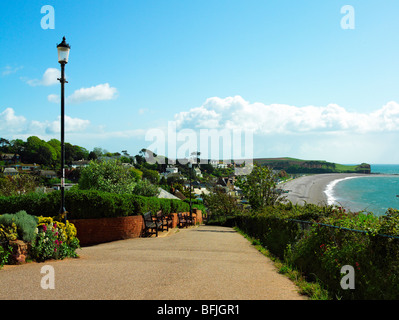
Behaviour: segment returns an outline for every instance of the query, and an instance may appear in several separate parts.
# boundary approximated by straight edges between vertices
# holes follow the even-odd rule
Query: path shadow
[[[236,231],[222,230],[194,230],[197,232],[213,232],[228,233],[237,233]]]

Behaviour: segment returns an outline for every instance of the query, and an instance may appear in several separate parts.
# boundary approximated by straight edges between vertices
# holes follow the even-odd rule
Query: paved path
[[[80,258],[40,263],[30,263],[18,266],[5,266],[0,272],[0,299],[86,299],[173,300],[276,300],[307,299],[297,293],[297,289],[291,281],[278,273],[272,262],[255,249],[246,239],[230,228],[210,226],[201,226],[180,230],[172,235],[155,238],[142,238],[119,241],[84,248],[78,251]],[[55,274],[55,289],[42,289],[40,283],[45,274],[41,274],[41,268],[46,265],[53,266]]]

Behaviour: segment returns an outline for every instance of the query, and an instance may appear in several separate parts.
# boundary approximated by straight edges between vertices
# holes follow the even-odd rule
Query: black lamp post
[[[190,216],[192,219],[192,191],[191,193],[192,185],[192,169],[193,165],[191,161],[190,161],[188,165],[188,166],[190,170],[190,176],[189,174],[190,180],[189,179],[190,183],[190,188],[189,192],[190,204],[189,202],[190,208]]]
[[[67,220],[67,215],[65,207],[64,182],[65,184],[65,168],[64,170],[65,154],[64,131],[65,131],[64,124],[64,116],[65,112],[64,103],[65,98],[64,95],[64,84],[68,83],[65,78],[65,66],[68,62],[70,47],[66,42],[64,36],[61,43],[57,45],[58,55],[58,61],[61,65],[61,78],[58,78],[61,84],[61,201],[60,214],[64,214],[65,224]]]

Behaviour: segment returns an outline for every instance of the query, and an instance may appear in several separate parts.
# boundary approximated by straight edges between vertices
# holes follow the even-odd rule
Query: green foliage
[[[35,136],[31,136],[27,138],[27,142],[24,144],[24,148],[21,152],[21,155],[25,162],[30,163],[38,163],[42,164],[46,166],[54,166],[56,162],[57,158],[57,153],[52,145],[39,138]]]
[[[386,235],[398,236],[399,211],[390,209],[381,218],[368,213],[351,213],[332,206],[322,207],[311,205],[300,206],[289,204],[280,204],[276,206],[266,207],[261,211],[236,216],[236,222],[239,228],[249,235],[255,238],[273,254],[285,260],[288,264],[300,269],[308,280],[319,281],[327,287],[332,296],[347,299],[399,299],[399,253],[398,249],[399,240],[387,237]],[[343,290],[340,285],[341,275],[340,271],[343,265],[352,265],[355,270],[355,290]],[[307,223],[299,223],[293,219],[316,222],[312,225]]]
[[[208,195],[203,194],[204,203],[208,210],[211,214],[212,219],[216,219],[219,222],[223,223],[227,218],[235,215],[240,212],[241,209],[237,202],[237,199],[230,195],[222,188],[214,187]]]
[[[151,210],[155,212],[162,209],[165,213],[188,212],[189,205],[183,201],[172,199],[163,199],[155,197],[148,197],[131,194],[117,194],[95,190],[71,190],[65,191],[65,197],[66,207],[68,211],[67,219],[82,219],[126,216],[133,215],[138,215]],[[0,197],[0,213],[15,212],[25,209],[27,213],[37,216],[47,216],[51,217],[60,210],[60,191],[55,191],[48,194],[39,194],[35,193],[18,196],[8,197]]]
[[[0,195],[8,196],[22,194],[31,192],[35,191],[36,185],[37,187],[36,181],[36,177],[28,174],[19,174],[15,176],[0,177]]]
[[[253,210],[257,210],[265,206],[273,205],[284,198],[277,191],[276,187],[276,183],[277,177],[272,171],[269,167],[265,166],[261,167],[255,164],[250,174],[245,176],[240,176],[236,184],[241,188],[245,197],[249,202]]]
[[[81,176],[79,182],[79,188],[83,190],[96,190],[117,193],[132,193],[137,183],[127,168],[123,167],[119,161],[115,160],[109,161],[91,161],[89,166],[86,167],[81,170]]]
[[[121,161],[115,160],[108,161],[91,161],[89,166],[86,167],[81,170],[81,174],[79,182],[79,188],[83,190],[95,190],[120,194],[133,194],[147,196],[156,196],[159,192],[157,188],[147,181],[138,179],[138,172],[122,165]]]
[[[0,216],[0,225],[9,226],[16,225],[19,239],[29,242],[33,241],[35,237],[35,232],[37,225],[38,221],[36,217],[27,214],[26,211],[19,211],[14,214],[4,214]]]
[[[11,254],[12,252],[12,248],[9,246],[4,247],[0,245],[0,269],[8,262],[8,258]]]
[[[44,261],[50,259],[63,259],[67,257],[77,257],[76,251],[79,247],[79,241],[76,236],[77,232],[75,226],[67,221],[67,225],[52,218],[48,217],[39,217],[39,222],[37,230],[37,235],[31,249],[30,254],[31,258],[37,261]]]

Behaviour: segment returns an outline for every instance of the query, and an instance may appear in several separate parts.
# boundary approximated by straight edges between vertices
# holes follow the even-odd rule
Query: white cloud
[[[11,108],[7,108],[2,112],[0,114],[0,133],[4,133],[8,132],[13,133],[21,131],[24,126],[25,126],[27,121],[25,117],[15,115],[15,111]]]
[[[42,121],[32,120],[28,121],[24,116],[18,116],[12,108],[7,108],[2,112],[0,114],[0,136],[7,137],[27,137],[33,135],[45,137],[45,136],[52,137],[60,132],[60,115],[56,121]],[[90,126],[90,122],[91,121],[72,117],[65,115],[65,132],[70,133],[80,133],[85,131]]]
[[[71,95],[67,99],[67,103],[79,103],[89,101],[109,100],[115,99],[117,95],[117,89],[111,86],[107,83],[104,84],[100,84],[96,86],[93,86],[89,88],[82,88],[77,90]]]
[[[175,115],[175,120],[178,128],[195,128],[200,129],[204,128],[254,130],[255,134],[281,134],[314,133],[352,132],[356,133],[383,132],[399,131],[399,104],[393,101],[372,113],[349,112],[344,108],[335,104],[329,104],[325,106],[308,106],[300,107],[282,104],[275,104],[267,105],[259,102],[251,103],[238,96],[223,99],[216,97],[207,99],[202,106]]]
[[[41,80],[37,79],[27,80],[25,81],[31,86],[50,86],[58,83],[60,82],[56,79],[61,77],[61,74],[59,69],[53,68],[48,68],[44,73]]]
[[[4,69],[2,73],[3,76],[5,76],[15,73],[23,68],[23,66],[13,67],[12,67],[8,65],[4,68]]]
[[[60,96],[56,94],[49,94],[47,98],[49,102],[54,103],[60,103]]]
[[[147,108],[140,108],[138,111],[139,114],[142,115],[149,111],[149,109]]]
[[[65,132],[81,132],[85,130],[90,124],[90,121],[77,118],[73,118],[66,115],[65,116]],[[57,120],[50,123],[46,126],[46,132],[49,133],[57,133],[61,132],[60,115]]]

